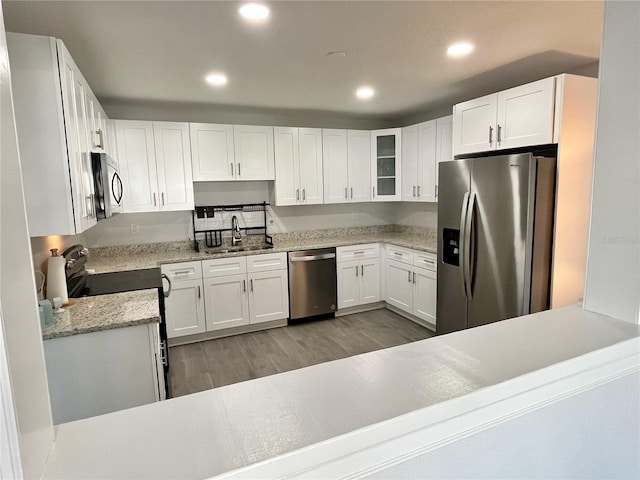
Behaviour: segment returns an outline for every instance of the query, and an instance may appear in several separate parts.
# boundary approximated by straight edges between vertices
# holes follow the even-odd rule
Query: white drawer
[[[287,268],[287,255],[285,251],[281,253],[265,254],[246,256],[247,272],[251,273],[265,271],[281,270]]]
[[[436,271],[437,269],[437,256],[434,254],[426,252],[420,252],[414,251],[414,265],[420,267],[425,268],[429,270]]]
[[[366,244],[343,247],[339,247],[336,249],[337,257],[337,262],[344,262],[363,259],[374,258],[379,258],[379,243],[372,243],[370,244]]]
[[[237,256],[235,257],[222,258],[218,259],[204,260],[202,262],[203,277],[207,278],[223,276],[227,275],[244,274],[247,272],[246,256]]]
[[[200,261],[193,261],[191,262],[187,262],[167,264],[161,265],[161,272],[167,275],[172,282],[176,282],[202,279],[202,265]]]
[[[413,265],[413,259],[414,255],[412,250],[401,247],[391,246],[393,245],[387,245],[386,249],[387,255],[386,254],[387,259],[395,260],[406,264]]]

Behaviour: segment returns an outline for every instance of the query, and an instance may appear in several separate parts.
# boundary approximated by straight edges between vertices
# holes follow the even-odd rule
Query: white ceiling
[[[100,100],[104,102],[142,101],[208,104],[226,106],[329,111],[358,115],[397,116],[423,111],[593,63],[599,56],[603,4],[598,1],[576,2],[530,2],[270,1],[271,19],[263,25],[247,25],[237,14],[239,2],[143,1],[3,1],[6,30],[52,36],[62,38]],[[449,59],[445,53],[448,44],[462,39],[474,42],[477,50],[466,59]],[[225,71],[230,81],[225,89],[213,89],[204,82],[204,76],[215,69]],[[355,100],[354,91],[361,84],[369,84],[377,90],[375,98],[367,102]],[[344,51],[347,58],[325,57],[329,51]]]

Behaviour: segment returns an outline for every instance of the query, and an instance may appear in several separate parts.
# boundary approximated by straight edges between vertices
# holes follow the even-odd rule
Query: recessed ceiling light
[[[248,20],[255,21],[263,20],[269,17],[270,13],[269,9],[266,4],[260,3],[245,3],[239,8],[239,12],[241,16]]]
[[[226,85],[227,83],[227,76],[221,73],[212,73],[208,75],[207,75],[205,79],[210,85],[217,87],[221,87]]]
[[[452,57],[460,57],[465,56],[469,54],[474,50],[474,46],[468,42],[459,42],[455,43],[448,47],[447,54]]]
[[[366,86],[364,86],[357,89],[356,94],[357,97],[364,100],[372,98],[374,96],[375,92],[372,87]]]

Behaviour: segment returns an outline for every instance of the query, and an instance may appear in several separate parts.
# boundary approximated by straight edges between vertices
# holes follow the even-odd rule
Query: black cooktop
[[[86,286],[75,296],[78,297],[117,293],[155,288],[163,288],[160,267],[154,268],[87,275],[86,280]]]

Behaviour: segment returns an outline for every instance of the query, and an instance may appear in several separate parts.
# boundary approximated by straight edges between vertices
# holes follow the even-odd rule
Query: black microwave
[[[111,217],[114,213],[121,213],[123,192],[123,185],[122,180],[118,172],[118,165],[115,160],[105,153],[92,152],[91,157],[94,185],[94,192],[96,214],[97,220],[100,220]]]

